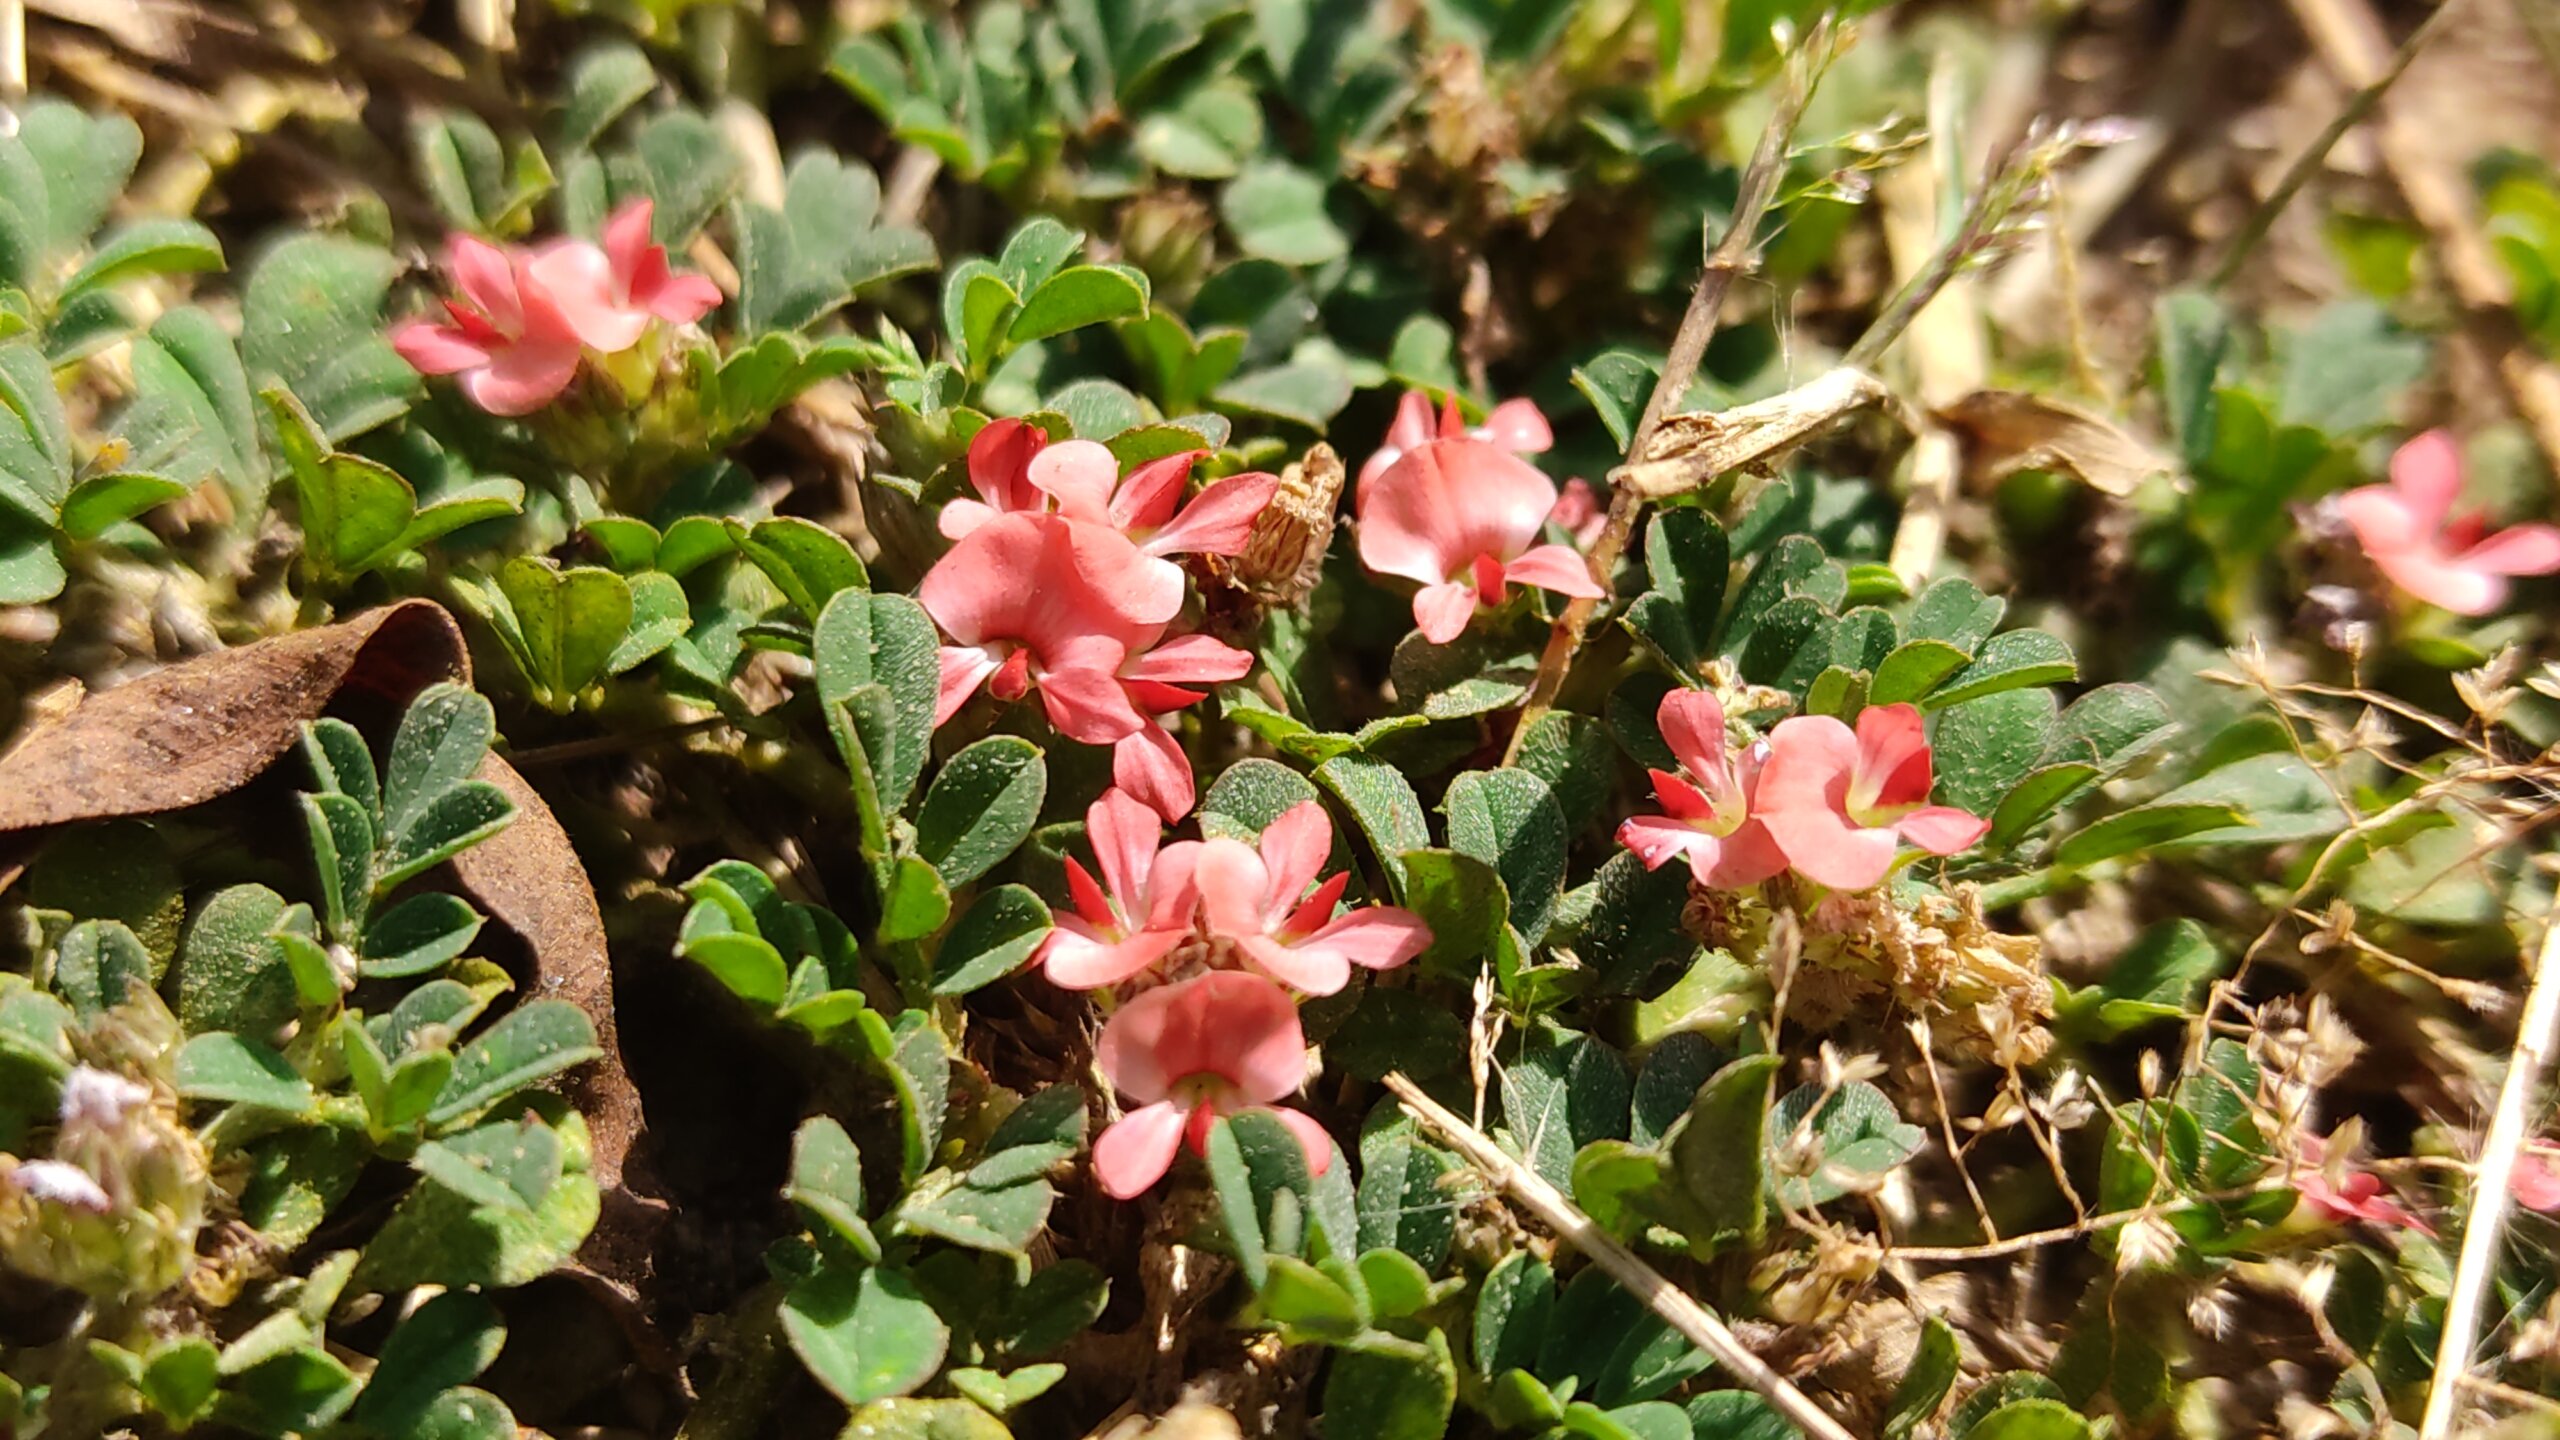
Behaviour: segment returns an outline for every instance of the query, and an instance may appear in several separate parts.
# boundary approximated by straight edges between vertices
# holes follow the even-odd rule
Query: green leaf
[[[1060,270],[1025,298],[1008,331],[1008,343],[1019,345],[1097,324],[1146,315],[1149,302],[1149,286],[1144,272],[1123,265],[1083,265]]]
[[[1938,710],[1990,694],[2025,687],[2061,683],[2077,678],[2077,665],[2069,646],[2058,637],[2038,630],[2015,630],[1989,637],[1973,661],[1928,694],[1922,708]]]
[[[58,524],[64,533],[75,540],[93,540],[107,530],[161,504],[183,497],[191,488],[184,483],[146,474],[122,472],[93,478],[79,483],[64,501]]]
[[[630,576],[632,615],[631,625],[606,662],[606,673],[616,675],[627,673],[663,652],[683,638],[693,626],[688,601],[680,582],[671,576],[655,571]]]
[[[396,732],[384,768],[381,813],[386,831],[395,835],[409,830],[434,802],[471,779],[481,767],[494,731],[494,712],[487,699],[460,685],[440,683],[420,692],[409,705]],[[341,774],[352,774],[354,763],[351,757]]]
[[[820,1383],[850,1406],[907,1394],[927,1382],[941,1367],[950,1336],[940,1317],[904,1271],[878,1266],[829,1265],[791,1288],[781,1305],[781,1324],[791,1347]]]
[[[941,1139],[950,1085],[950,1054],[941,1032],[924,1010],[902,1012],[889,1036],[889,1050],[880,1068],[897,1092],[903,1149],[901,1173],[910,1183],[928,1167]]]
[[[82,1019],[93,1019],[105,1010],[125,1003],[135,990],[150,990],[154,984],[152,958],[132,931],[118,920],[87,920],[73,926],[57,944],[54,965],[54,986]]]
[[[970,1399],[922,1399],[894,1398],[868,1403],[854,1412],[845,1433],[867,1440],[1011,1440],[1011,1433],[1004,1424]],[[952,1374],[956,1389],[959,1371]]]
[[[803,518],[785,517],[760,521],[751,527],[733,519],[724,523],[734,544],[781,589],[787,601],[813,624],[838,592],[869,589],[868,573],[849,543],[831,530]]]
[[[2229,318],[2221,305],[2209,292],[2186,290],[2163,295],[2157,305],[2155,330],[2161,369],[2161,405],[2188,471],[2201,470],[2213,456],[2216,427],[2216,381],[2230,338]]]
[[[323,898],[328,932],[341,940],[359,936],[371,897],[376,840],[373,822],[361,803],[349,796],[336,794],[304,795],[299,797]]]
[[[881,1254],[878,1240],[865,1217],[859,1150],[837,1121],[820,1115],[803,1122],[794,1139],[790,1178],[783,1195],[864,1261],[876,1264]]]
[[[1632,1077],[1618,1052],[1590,1036],[1555,1028],[1541,1028],[1529,1037],[1518,1056],[1501,1074],[1502,1120],[1523,1159],[1542,1177],[1569,1193],[1574,1155],[1581,1147],[1601,1139],[1624,1139],[1629,1124]]]
[[[257,884],[225,887],[201,903],[184,936],[174,963],[176,1008],[187,1032],[230,1031],[270,1035],[293,1019],[299,1007],[297,988],[285,951],[273,935],[287,915],[287,904],[279,894]]]
[[[1820,1085],[1803,1085],[1780,1100],[1770,1114],[1768,1153],[1776,1193],[1784,1203],[1800,1210],[1851,1194],[1871,1191],[1891,1171],[1909,1160],[1927,1141],[1922,1128],[1902,1123],[1890,1100],[1872,1086],[1853,1080],[1825,1096]]]
[[[1392,1102],[1382,1102],[1364,1122],[1359,1140],[1361,1167],[1356,1195],[1358,1248],[1365,1253],[1387,1248],[1407,1256],[1427,1270],[1436,1271],[1447,1256],[1455,1232],[1458,1198],[1443,1187],[1444,1180],[1459,1167],[1454,1157],[1424,1142],[1413,1120]]]
[[[1730,573],[1730,542],[1723,528],[1703,511],[1694,509],[1657,510],[1647,529],[1644,546],[1650,590],[1630,605],[1623,620],[1627,628],[1678,671],[1691,676],[1713,640]]]
[[[2286,339],[2276,416],[2282,425],[2307,427],[2327,436],[2342,437],[2387,424],[2400,393],[2428,372],[2430,349],[2424,337],[2401,328],[2382,308],[2361,300],[2335,303],[2319,312],[2306,327]]]
[[[1322,1395],[1324,1432],[1329,1440],[1434,1440],[1446,1432],[1457,1393],[1457,1375],[1444,1334],[1432,1327],[1417,1342],[1380,1331],[1368,1332],[1338,1347]]]
[[[1960,577],[1950,577],[1931,583],[1914,604],[1907,628],[1908,638],[1939,640],[1971,655],[1991,636],[2006,608],[2006,601],[1985,595],[1972,582]]]
[[[1443,849],[1416,849],[1396,857],[1404,878],[1403,905],[1421,918],[1431,931],[1431,942],[1415,963],[1424,973],[1461,978],[1472,978],[1491,959],[1506,971],[1512,962],[1503,958],[1513,949],[1507,942],[1508,906],[1499,874],[1483,861]]]
[[[946,276],[942,305],[946,336],[958,347],[958,358],[973,376],[990,371],[999,351],[998,337],[1019,303],[1019,296],[988,261],[973,258],[953,267]]]
[[[561,1000],[533,1000],[512,1011],[457,1053],[454,1071],[426,1118],[440,1128],[468,1119],[524,1087],[601,1055],[591,1021],[575,1004]]]
[[[819,693],[834,726],[847,728],[855,723],[841,711],[843,701],[861,686],[881,685],[890,703],[882,727],[860,736],[884,810],[900,809],[922,772],[929,751],[938,691],[939,638],[931,620],[917,603],[905,597],[844,591],[827,604],[813,629],[813,659]]]
[[[947,996],[963,995],[1014,972],[1028,960],[1046,938],[1051,926],[1051,912],[1037,894],[1024,886],[1008,884],[984,894],[959,917],[945,937],[935,959],[932,993]]]
[[[1040,749],[1029,741],[1010,736],[997,736],[976,742],[954,755],[934,777],[917,818],[916,851],[942,874],[946,886],[956,888],[976,879],[1018,848],[1035,824],[1047,791],[1047,774]]]
[[[220,270],[225,263],[220,241],[200,223],[179,217],[130,221],[103,238],[87,259],[64,285],[57,302],[64,303],[90,290],[109,288],[148,276]]]
[[[1321,266],[1342,258],[1349,253],[1349,239],[1326,212],[1325,182],[1310,173],[1279,162],[1265,161],[1250,165],[1221,191],[1219,210],[1245,254],[1300,268]]]
[[[2102,772],[2094,765],[2074,762],[2037,768],[2025,774],[1998,804],[1986,844],[1994,850],[2006,848],[2014,844],[2065,802],[2082,790]]]
[[[1596,410],[1618,453],[1625,453],[1633,439],[1633,433],[1658,378],[1655,364],[1629,350],[1615,349],[1601,353],[1572,372],[1572,382]],[[1665,515],[1679,512],[1657,511],[1657,523]]]
[[[1207,1158],[1215,1198],[1239,1266],[1257,1290],[1266,1282],[1270,1256],[1301,1253],[1314,1190],[1303,1147],[1292,1132],[1268,1111],[1248,1110],[1220,1119],[1211,1127]]]
[[[536,1116],[528,1114],[518,1120],[493,1122],[438,1140],[422,1142],[410,1162],[421,1173],[481,1208],[530,1210],[540,1205],[560,1178],[562,1168],[558,1136]]]
[[[473,780],[446,791],[428,803],[425,809],[393,838],[373,883],[373,894],[382,895],[504,828],[514,816],[513,802],[491,782]]]
[[[2328,782],[2313,766],[2289,749],[2253,755],[2217,768],[2159,798],[2153,806],[2220,805],[2236,809],[2242,817],[2227,828],[2189,832],[2179,837],[2181,844],[2273,844],[2324,837],[2343,829],[2349,822]]]
[[[1937,780],[1936,800],[1975,815],[1992,815],[2004,797],[2026,777],[2049,747],[2058,705],[2050,690],[2024,689],[1998,692],[1945,709],[1937,715],[1931,734]]]
[[[512,612],[532,664],[529,675],[546,701],[558,709],[599,681],[631,626],[634,613],[630,583],[603,567],[561,567],[540,557],[518,556],[500,568],[495,582]]]
[[[756,936],[731,932],[687,937],[679,942],[678,953],[710,970],[728,990],[752,1004],[768,1008],[782,1005],[789,988],[789,964],[772,944]]]
[[[153,1410],[182,1428],[190,1426],[209,1412],[219,1383],[218,1352],[209,1340],[193,1336],[173,1341],[151,1355],[145,1364],[138,1389]]]
[[[175,1075],[178,1091],[186,1098],[244,1105],[287,1114],[306,1114],[315,1102],[311,1088],[282,1055],[268,1047],[227,1032],[207,1032],[191,1038],[177,1056]]]
[[[1769,1114],[1769,1084],[1783,1057],[1760,1054],[1736,1060],[1719,1069],[1697,1090],[1684,1120],[1670,1139],[1671,1159],[1686,1198],[1696,1207],[1709,1233],[1691,1238],[1709,1243],[1722,1236],[1738,1237],[1745,1246],[1757,1246],[1766,1228],[1766,1137]]]
[[[539,1205],[481,1205],[443,1185],[415,1185],[367,1244],[351,1284],[362,1290],[394,1291],[431,1283],[453,1289],[496,1289],[526,1284],[567,1262],[594,1225],[602,1202],[591,1172],[590,1136],[582,1119],[553,1096],[529,1096],[525,1106],[543,1117],[558,1137],[559,1176]]]
[[[1311,359],[1270,366],[1238,377],[1216,388],[1211,400],[1220,408],[1273,418],[1318,431],[1324,430],[1349,402],[1357,386],[1350,371],[1338,361]]]
[[[698,113],[674,108],[648,117],[633,130],[631,151],[608,161],[616,202],[643,193],[655,200],[651,238],[679,254],[743,179],[744,166],[716,125]]]
[[[446,1390],[429,1401],[408,1430],[396,1431],[405,1440],[512,1440],[521,1432],[509,1408],[496,1397],[473,1387],[464,1386]]]
[[[1452,849],[1491,864],[1503,880],[1510,902],[1510,921],[1532,942],[1543,936],[1562,889],[1570,835],[1563,810],[1545,782],[1522,768],[1464,773],[1451,783],[1445,801]]]
[[[653,90],[658,79],[643,50],[624,39],[596,41],[580,51],[571,62],[563,88],[563,105],[559,133],[563,151],[587,149],[621,115]]]
[[[1636,993],[1662,967],[1683,962],[1696,953],[1699,945],[1683,928],[1682,917],[1688,903],[1690,876],[1684,865],[1670,864],[1649,872],[1631,853],[1620,850],[1603,863],[1597,875],[1595,900],[1574,948],[1584,964],[1597,973],[1598,984],[1609,993]]]
[[[1962,1433],[1966,1440],[2084,1440],[2093,1433],[2090,1424],[2068,1405],[2057,1399],[2030,1398],[2012,1401],[1987,1414]]]
[[[252,386],[280,381],[308,407],[328,438],[341,441],[405,412],[420,383],[417,373],[388,345],[380,315],[387,287],[403,266],[387,252],[340,236],[297,234],[274,246],[251,270],[243,288],[241,358]]]
[[[1333,793],[1351,813],[1399,895],[1403,886],[1402,856],[1406,851],[1429,846],[1431,837],[1420,803],[1408,779],[1393,765],[1365,754],[1338,756],[1318,766],[1314,774],[1317,783]]]
[[[1932,1420],[1944,1403],[1960,1372],[1959,1345],[1953,1329],[1935,1315],[1923,1319],[1920,1337],[1912,1359],[1896,1389],[1881,1431],[1883,1440],[1903,1440]]]
[[[1222,837],[1253,843],[1263,830],[1296,805],[1319,799],[1316,789],[1305,777],[1274,760],[1249,758],[1234,763],[1207,788],[1198,805],[1203,835],[1210,838]]]
[[[1913,639],[1895,648],[1875,670],[1868,691],[1867,702],[1874,706],[1918,701],[1950,676],[1963,669],[1971,658],[1968,651],[1942,639]]]
[[[1487,1275],[1479,1291],[1470,1332],[1472,1357],[1477,1373],[1490,1376],[1506,1370],[1532,1368],[1551,1326],[1556,1297],[1551,1266],[1526,1249],[1513,1249]]]
[[[2063,839],[2054,851],[2056,862],[2075,869],[2197,835],[2247,826],[2247,813],[2230,804],[2170,802],[2165,800],[2135,807],[2100,819]]]

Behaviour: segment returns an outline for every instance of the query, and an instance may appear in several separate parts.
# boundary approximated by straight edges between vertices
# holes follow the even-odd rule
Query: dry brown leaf
[[[32,839],[35,831],[76,822],[174,812],[217,798],[254,779],[297,744],[301,727],[351,691],[395,708],[431,683],[471,678],[466,646],[452,616],[431,601],[413,600],[174,665],[85,698],[67,713],[39,724],[0,759],[0,841]],[[591,1127],[592,1173],[609,1198],[606,1214],[582,1255],[604,1277],[627,1284],[645,1274],[651,1221],[664,1207],[624,1189],[623,1166],[643,1124],[640,1100],[619,1058],[607,944],[593,891],[564,831],[537,792],[494,754],[480,771],[517,805],[515,822],[454,860],[455,880],[486,912],[520,936],[533,962],[526,993],[571,1000],[589,1015],[606,1058],[577,1072],[565,1085]]]
[[[2068,403],[2019,391],[1987,389],[1973,392],[1936,411],[1936,417],[1965,437],[1968,478],[1979,483],[1994,483],[2022,470],[2042,469],[2067,475],[2118,499],[2130,494],[2145,478],[2174,469],[2168,459],[2109,420]]]

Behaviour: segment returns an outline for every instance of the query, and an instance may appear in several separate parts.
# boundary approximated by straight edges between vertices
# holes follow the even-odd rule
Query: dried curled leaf
[[[1934,412],[1938,419],[1965,437],[1968,479],[1988,485],[2023,470],[2036,469],[2065,474],[2115,498],[2127,496],[2147,477],[2173,470],[2170,460],[2103,417],[2064,402],[2019,391],[1988,389],[1973,392]]]
[[[1283,471],[1278,492],[1254,522],[1246,550],[1233,560],[1219,563],[1224,576],[1264,604],[1282,608],[1295,604],[1314,588],[1336,524],[1338,502],[1347,474],[1342,459],[1329,445],[1319,442]]]

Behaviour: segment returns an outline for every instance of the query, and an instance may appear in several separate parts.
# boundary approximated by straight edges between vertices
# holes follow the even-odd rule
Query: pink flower
[[[529,413],[554,400],[574,376],[584,348],[612,355],[634,346],[654,319],[689,324],[720,304],[719,289],[705,277],[673,275],[664,248],[649,242],[652,202],[642,198],[626,205],[608,221],[603,247],[577,237],[555,240],[531,252],[511,251],[459,233],[449,240],[448,266],[466,303],[444,302],[452,325],[415,320],[394,330],[391,343],[414,368],[431,375],[461,373],[464,392],[487,412],[509,416]]]
[[[462,298],[443,302],[451,324],[416,319],[397,327],[389,338],[400,355],[424,375],[460,374],[460,386],[475,405],[494,415],[519,416],[537,410],[559,395],[574,378],[582,356],[581,339],[558,298],[531,270],[527,257],[457,233],[449,239],[447,265]]]
[[[1088,808],[1086,830],[1104,878],[1100,884],[1072,855],[1065,862],[1072,911],[1059,913],[1036,958],[1051,982],[1069,989],[1088,989],[1120,983],[1151,968],[1190,934],[1198,898],[1190,880],[1197,841],[1162,847],[1158,815],[1121,789],[1113,787]]]
[[[1585,561],[1570,545],[1533,543],[1558,498],[1555,486],[1538,470],[1494,444],[1471,439],[1439,439],[1409,449],[1358,491],[1359,557],[1370,571],[1416,580],[1424,586],[1413,602],[1417,627],[1431,644],[1447,643],[1462,632],[1479,604],[1500,604],[1512,583],[1595,600],[1605,593],[1591,578]]]
[[[2560,1212],[2560,1147],[2541,1141],[2528,1141],[2520,1153],[2511,1179],[2510,1190],[2516,1202],[2528,1209],[2545,1213]]]
[[[1577,476],[1567,480],[1547,520],[1570,534],[1576,547],[1587,551],[1607,526],[1607,508],[1599,502],[1595,491],[1585,479]]]
[[[2355,1167],[2344,1150],[2334,1161],[2326,1158],[2327,1142],[2323,1137],[2305,1136],[2299,1141],[2302,1160],[2308,1168],[2298,1171],[2293,1178],[2299,1198],[2316,1212],[2331,1220],[2359,1219],[2376,1224],[2416,1230],[2433,1238],[2435,1229],[2390,1194],[2379,1177]]]
[[[1516,455],[1541,454],[1554,444],[1550,425],[1536,405],[1523,397],[1503,402],[1492,408],[1482,426],[1466,427],[1453,395],[1435,418],[1427,394],[1411,390],[1402,397],[1382,446],[1365,461],[1358,478],[1362,490],[1407,452],[1438,439],[1469,439],[1485,442]]]
[[[2390,581],[2416,598],[2459,614],[2474,616],[2490,613],[2506,600],[2511,576],[2560,572],[2560,529],[2546,524],[2524,524],[2486,535],[2484,518],[2476,514],[2454,515],[2451,510],[2462,484],[2461,452],[2447,431],[2431,430],[2407,442],[2392,456],[2389,484],[2355,488],[2338,497],[2338,507],[2367,555]]]
[[[1145,723],[1114,743],[1114,782],[1172,824],[1191,811],[1197,795],[1189,757],[1161,718],[1204,700],[1208,692],[1193,686],[1239,679],[1252,669],[1253,655],[1202,634],[1189,634],[1159,643],[1152,635],[1136,639],[1118,671],[1128,701]]]
[[[1191,469],[1206,451],[1191,451],[1146,462],[1122,477],[1118,461],[1105,446],[1086,439],[1050,444],[1044,432],[1020,420],[991,421],[972,440],[968,454],[969,477],[980,498],[946,502],[937,523],[946,538],[960,539],[999,513],[1047,510],[1119,531],[1150,558],[1192,553],[1233,556],[1246,549],[1255,520],[1277,492],[1278,477],[1265,473],[1239,474],[1212,483],[1186,503],[1184,498]]]
[[[1754,885],[1785,871],[1789,863],[1762,822],[1751,815],[1763,759],[1757,748],[1731,754],[1721,705],[1711,693],[1677,689],[1663,697],[1658,708],[1658,724],[1680,767],[1679,773],[1651,770],[1654,792],[1665,814],[1630,817],[1619,829],[1617,839],[1653,870],[1676,855],[1685,855],[1698,883],[1731,890]]]
[[[1749,805],[1798,874],[1835,889],[1858,890],[1874,886],[1891,871],[1899,839],[1907,839],[1936,855],[1952,854],[1979,841],[1990,822],[1953,808],[1926,804],[1933,782],[1931,753],[1919,711],[1908,703],[1861,710],[1856,730],[1830,716],[1797,716],[1780,722],[1769,735],[1770,752]]]
[[[1193,864],[1194,881],[1200,893],[1202,922],[1213,940],[1268,976],[1310,995],[1334,994],[1347,982],[1351,965],[1384,970],[1407,963],[1431,944],[1430,928],[1414,913],[1393,906],[1362,906],[1338,917],[1333,913],[1350,879],[1347,871],[1315,884],[1332,846],[1333,826],[1320,801],[1305,801],[1287,811],[1262,832],[1258,849],[1225,837],[1203,841]]]
[[[1108,529],[1056,516],[1013,514],[996,517],[975,530],[938,561],[919,586],[918,599],[953,643],[943,647],[936,725],[944,723],[983,685],[1008,704],[1037,688],[1053,726],[1084,744],[1111,744],[1147,726],[1146,718],[1131,705],[1119,673],[1135,644],[1150,643],[1183,604],[1182,576],[1158,571],[1123,537]]]
[[[1105,1191],[1117,1199],[1132,1199],[1161,1181],[1186,1140],[1195,1154],[1204,1154],[1211,1126],[1218,1117],[1266,1107],[1300,1139],[1312,1174],[1323,1174],[1333,1158],[1331,1140],[1312,1117],[1271,1104],[1294,1093],[1306,1080],[1306,1045],[1295,1005],[1287,994],[1264,978],[1236,972],[1215,972],[1139,995],[1110,1016],[1096,1046],[1097,1065],[1116,1090],[1141,1104],[1104,1130],[1094,1145],[1094,1169]]]

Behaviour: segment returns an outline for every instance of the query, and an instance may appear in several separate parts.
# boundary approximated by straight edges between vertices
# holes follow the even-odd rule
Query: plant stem
[[[2560,1036],[2560,910],[2556,908],[2542,941],[2508,1065],[2475,1175],[2458,1265],[2445,1315],[2419,1440],[2440,1440],[2449,1433],[2454,1419],[2457,1381],[2470,1367],[2479,1324],[2492,1285],[2512,1198],[2511,1182],[2526,1133],[2535,1090]]]
[[[1849,1431],[1793,1384],[1748,1349],[1719,1318],[1591,1220],[1545,1180],[1502,1151],[1488,1136],[1434,1101],[1400,1071],[1386,1076],[1385,1083],[1415,1120],[1451,1144],[1561,1238],[1583,1254],[1801,1430],[1820,1440],[1853,1440]]]
[[[1760,135],[1744,174],[1727,227],[1709,254],[1657,380],[1628,445],[1626,458],[1631,462],[1644,455],[1666,416],[1686,393],[1717,330],[1721,311],[1735,278],[1752,265],[1761,222],[1783,177],[1795,128],[1820,79],[1826,60],[1818,57],[1791,75]],[[1533,724],[1553,705],[1599,601],[1571,599],[1553,629],[1504,757],[1512,764]],[[1630,539],[1645,499],[1620,483],[1613,486],[1605,524],[1587,558],[1592,579],[1605,593]],[[1834,44],[1834,29],[1826,21],[1808,37],[1806,54],[1826,58]]]
[[[2298,193],[2319,170],[2334,146],[2349,130],[2367,120],[2388,91],[2448,19],[2463,8],[2467,0],[2448,0],[2419,25],[2395,52],[2383,73],[2354,92],[2325,129],[2299,154],[2264,201],[2258,206],[2206,281],[2207,291],[2218,291],[2227,285]]]

